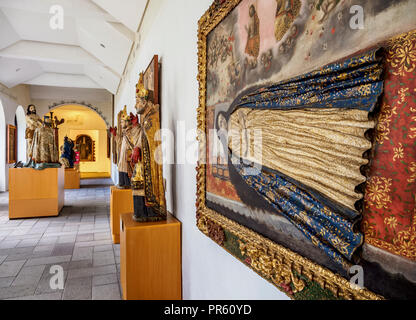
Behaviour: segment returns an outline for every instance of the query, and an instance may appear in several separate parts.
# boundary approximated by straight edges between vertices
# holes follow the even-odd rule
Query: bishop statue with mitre
[[[161,147],[160,126],[160,106],[156,104],[150,99],[149,92],[144,86],[143,73],[141,73],[139,82],[136,88],[136,110],[138,115],[140,115],[140,121],[135,125],[140,129],[136,144],[134,148],[131,161],[134,165],[134,172],[131,180],[134,204],[134,220],[140,222],[161,221],[166,219],[166,205],[163,174],[163,159]]]

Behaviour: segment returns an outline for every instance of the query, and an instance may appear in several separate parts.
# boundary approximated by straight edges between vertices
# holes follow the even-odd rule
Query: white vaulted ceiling
[[[114,94],[117,90],[127,62],[136,34],[144,13],[148,0],[124,0],[120,1],[110,0],[0,0],[0,83],[10,88],[22,84],[62,87],[105,89]],[[55,5],[62,6],[64,15],[64,28],[55,30],[50,27],[50,21],[54,15],[50,10]]]

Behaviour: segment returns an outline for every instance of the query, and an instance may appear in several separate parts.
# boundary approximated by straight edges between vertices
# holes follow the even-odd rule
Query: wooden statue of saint
[[[144,86],[143,73],[141,73],[136,92],[136,110],[138,115],[140,115],[140,122],[134,126],[139,129],[135,138],[137,142],[134,148],[131,160],[134,165],[134,171],[131,183],[132,183],[134,206],[134,220],[138,222],[145,222],[166,220],[166,205],[163,175],[163,169],[161,149],[160,128],[160,106],[152,102],[149,96],[149,92]]]

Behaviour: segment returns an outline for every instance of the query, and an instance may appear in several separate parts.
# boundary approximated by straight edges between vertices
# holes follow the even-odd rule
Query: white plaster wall
[[[0,126],[0,129],[2,132],[0,136],[2,149],[5,149],[0,152],[1,160],[0,165],[1,175],[4,171],[4,178],[0,178],[5,182],[0,184],[0,191],[8,191],[8,179],[9,175],[8,172],[9,168],[13,166],[13,164],[8,164],[6,160],[6,150],[5,152],[7,140],[6,133],[6,125],[9,124],[14,125],[15,121],[15,117],[17,106],[18,108],[18,103],[13,97],[0,93],[0,98],[4,111],[5,125],[3,130]]]
[[[29,91],[28,86],[24,85],[20,85],[10,89],[0,85],[0,99],[3,109],[3,114],[0,115],[0,192],[8,191],[8,169],[14,165],[12,164],[6,164],[6,125],[10,124],[14,125],[15,121],[16,110],[19,105],[26,106],[30,103],[30,95]],[[4,113],[4,120],[1,119],[3,116]]]
[[[5,171],[6,153],[6,134],[5,117],[3,104],[2,99],[2,98],[0,95],[0,150],[0,192],[2,192],[6,190],[6,175]]]
[[[125,104],[129,112],[134,110],[135,100],[135,88],[139,75],[147,66],[154,54],[158,54],[162,65],[161,86],[162,127],[173,130],[176,140],[168,148],[172,154],[164,154],[165,158],[172,156],[178,161],[185,154],[185,147],[196,146],[196,135],[191,131],[188,135],[188,141],[180,137],[197,126],[196,122],[198,101],[197,62],[197,22],[212,2],[212,0],[150,0],[139,36],[140,44],[131,67],[124,79],[115,100],[115,117]],[[164,167],[164,174],[167,179],[167,199],[168,207],[183,224],[182,230],[183,294],[184,299],[289,299],[278,290],[201,233],[196,226],[195,209],[196,193],[196,162],[187,164],[178,164]],[[113,164],[112,171],[113,179],[117,182],[116,168]],[[184,124],[185,131],[176,128],[178,124]]]

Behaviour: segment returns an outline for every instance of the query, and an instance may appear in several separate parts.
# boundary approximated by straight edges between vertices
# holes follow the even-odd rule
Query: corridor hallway
[[[119,245],[112,245],[109,221],[110,179],[90,179],[81,181],[81,189],[75,190],[65,190],[65,206],[58,217],[29,219],[9,220],[8,215],[8,193],[0,193],[0,299],[69,300],[101,300],[106,299],[117,300],[121,299],[119,276]],[[55,275],[50,273],[52,266],[61,266],[64,271],[64,289],[52,289],[50,283],[51,278]]]

